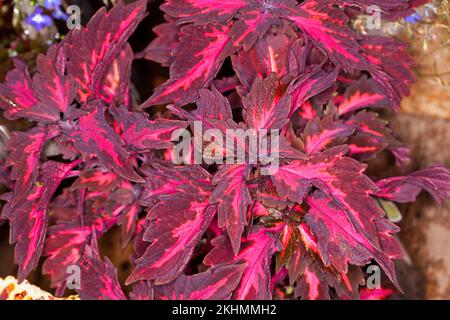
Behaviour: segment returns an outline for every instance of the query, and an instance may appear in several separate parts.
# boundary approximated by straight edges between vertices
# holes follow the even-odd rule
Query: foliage
[[[170,67],[170,79],[139,107],[130,98],[131,63],[134,57],[128,39],[146,14],[146,0],[126,5],[120,2],[108,12],[103,8],[81,30],[75,30],[37,59],[37,72],[31,76],[20,59],[0,87],[0,106],[9,120],[25,118],[35,125],[27,132],[15,132],[11,138],[6,166],[11,168],[12,191],[6,194],[2,218],[9,221],[21,281],[36,267],[41,256],[45,257],[43,268],[60,294],[64,292],[68,266],[81,266],[81,299],[126,299],[113,264],[99,255],[97,240],[115,225],[121,226],[123,247],[132,242],[134,270],[125,283],[133,286],[131,299],[267,299],[300,297],[306,299],[359,298],[359,286],[364,283],[363,267],[375,261],[400,291],[393,262],[404,255],[395,235],[400,229],[386,218],[378,198],[402,203],[413,201],[423,188],[439,202],[450,196],[450,170],[440,165],[410,174],[374,181],[366,175],[367,161],[388,150],[402,167],[408,162],[407,150],[373,108],[397,109],[413,78],[410,68],[413,62],[402,44],[388,38],[356,35],[348,26],[348,14],[376,3],[388,19],[410,12],[407,0],[388,1],[256,0],[167,0],[162,7],[168,21],[154,29],[158,37],[139,55]],[[281,131],[280,169],[272,175],[261,175],[264,163],[174,165],[170,158],[172,132],[178,129],[193,128],[195,120],[222,132],[234,128]],[[150,117],[143,109],[168,103],[164,113]],[[229,58],[234,75],[222,79],[218,76]]]

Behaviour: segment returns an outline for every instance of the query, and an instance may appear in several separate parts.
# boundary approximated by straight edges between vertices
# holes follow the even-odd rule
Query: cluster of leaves
[[[146,0],[126,5],[120,2],[109,11],[101,9],[83,29],[71,31],[65,39],[37,58],[37,71],[32,77],[23,62],[16,60],[15,67],[0,86],[0,106],[8,119],[26,118],[35,124],[29,131],[13,133],[9,145],[10,153],[5,165],[10,168],[11,192],[2,196],[6,202],[1,218],[9,221],[21,281],[35,269],[41,256],[45,257],[43,269],[60,295],[64,292],[70,265],[81,266],[81,297],[85,299],[126,299],[112,262],[99,256],[97,239],[116,225],[121,226],[123,247],[133,243],[134,253],[130,258],[134,268],[125,285],[133,285],[130,299],[270,299],[275,291],[279,298],[321,299],[330,297],[357,298],[364,279],[362,268],[370,263],[377,262],[398,289],[393,260],[402,258],[403,252],[394,235],[400,229],[387,219],[378,201],[412,202],[423,188],[439,202],[450,196],[450,170],[439,165],[407,175],[374,182],[365,174],[366,162],[384,151],[391,151],[400,167],[408,161],[408,149],[397,140],[388,126],[371,108],[396,108],[413,78],[410,69],[412,62],[403,45],[391,39],[357,35],[348,27],[348,15],[371,4],[378,4],[387,18],[409,12],[411,5],[407,0],[386,1],[344,0],[167,0],[162,7],[168,21],[154,29],[158,36],[139,56],[170,66],[170,79],[158,88],[150,98],[138,107],[130,98],[130,76],[133,53],[126,41],[146,14]],[[279,130],[282,134],[279,153],[280,169],[270,177],[260,174],[265,164],[174,165],[170,158],[171,136],[176,129],[193,127],[193,121],[202,121],[204,127],[225,131],[234,128]],[[169,103],[165,112],[151,118],[143,109]],[[229,58],[234,73],[231,77],[217,78],[223,64]]]

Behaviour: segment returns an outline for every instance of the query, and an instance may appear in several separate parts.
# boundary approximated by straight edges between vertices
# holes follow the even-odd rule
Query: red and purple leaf
[[[295,289],[295,295],[305,300],[329,300],[329,288],[328,284],[320,277],[320,273],[310,267],[305,267],[302,275],[297,282]]]
[[[350,155],[354,158],[361,161],[366,161],[376,156],[380,152],[386,149],[390,150],[396,158],[397,163],[407,162],[408,160],[407,150],[402,149],[403,145],[393,136],[392,129],[388,126],[388,122],[384,120],[376,113],[363,110],[352,116],[346,121],[346,125],[354,127],[355,133],[347,142],[350,149]]]
[[[14,132],[11,137],[7,146],[10,151],[5,163],[7,167],[12,166],[10,178],[16,181],[15,184],[11,205],[14,206],[27,195],[32,189],[38,175],[40,163],[40,159],[44,144],[51,138],[58,134],[57,130],[50,128],[48,129],[44,127],[37,127],[25,132]]]
[[[199,98],[196,103],[197,104],[197,108],[194,113],[195,118],[199,120],[210,119],[215,119],[223,121],[229,120],[233,118],[231,109],[230,104],[227,98],[222,95],[214,86],[211,90],[203,89],[199,90]]]
[[[13,120],[24,117],[30,120],[44,122],[54,122],[60,120],[60,113],[66,113],[75,96],[75,89],[72,77],[64,74],[66,56],[62,46],[55,46],[48,50],[47,56],[42,54],[37,57],[37,70],[32,80],[26,68],[26,64],[20,60],[14,60],[15,69],[9,72],[6,77],[6,82],[0,85],[0,108],[5,109],[5,116],[9,119]]]
[[[450,170],[446,167],[442,165],[436,165],[429,168],[414,172],[406,176],[394,177],[384,179],[377,182],[377,185],[379,189],[375,194],[376,196],[398,202],[403,203],[410,202],[414,202],[419,193],[423,190],[427,191],[438,203],[450,197]]]
[[[300,76],[295,82],[290,89],[291,100],[292,104],[290,115],[294,114],[295,111],[302,107],[307,100],[312,97],[324,91],[333,85],[336,80],[338,74],[338,70],[336,69],[327,72],[320,69],[314,71],[305,73]]]
[[[230,239],[234,254],[238,254],[241,241],[241,236],[247,223],[247,212],[251,199],[246,180],[246,173],[247,169],[245,165],[226,165],[215,174],[213,181],[215,187],[210,198],[210,203],[214,204],[218,203],[218,221],[219,227],[226,229]]]
[[[186,26],[181,29],[180,42],[177,48],[173,53],[175,57],[170,69],[170,79],[156,90],[151,97],[140,106],[140,108],[146,108],[153,105],[174,102],[181,105],[195,101],[198,96],[198,90],[209,85],[218,72],[225,58],[231,54],[231,45],[228,26],[223,26],[212,24],[204,26]]]
[[[351,266],[347,273],[339,273],[331,267],[324,266],[322,260],[319,255],[315,237],[310,232],[308,227],[303,222],[301,230],[303,243],[298,244],[297,249],[288,266],[291,285],[295,283],[295,295],[306,300],[326,300],[330,299],[330,294],[329,287],[333,287],[337,292],[339,297],[350,299],[355,299],[359,298],[359,286],[365,283],[361,269],[358,267]],[[314,243],[314,249],[308,244],[311,239]]]
[[[132,163],[130,159],[130,155],[124,147],[124,142],[114,131],[110,126],[105,117],[105,106],[100,102],[90,104],[93,109],[90,113],[79,117],[79,127],[67,133],[68,137],[73,140],[74,145],[85,157],[89,158],[95,156],[100,163],[111,169],[126,179],[136,182],[145,182],[135,171]]]
[[[117,224],[121,226],[121,236],[122,248],[125,248],[130,242],[135,233],[140,209],[139,204],[134,203],[127,207],[119,218]]]
[[[151,243],[142,257],[136,260],[136,268],[127,280],[127,283],[132,283],[139,280],[152,280],[157,285],[167,284],[177,278],[182,272],[189,261],[195,248],[215,215],[216,208],[209,205],[207,196],[197,196],[193,194],[181,194],[177,196],[172,196],[162,197],[162,201],[152,208],[149,212],[148,217],[151,221],[143,236],[143,240]]]
[[[82,256],[84,247],[89,243],[92,235],[92,230],[88,226],[83,227],[76,223],[63,222],[49,228],[47,237],[44,248],[43,255],[47,257],[43,265],[43,274],[49,275],[51,279],[51,283],[52,287],[57,287],[64,284],[67,278],[67,268],[71,265],[76,265]]]
[[[14,207],[9,204],[5,205],[2,212],[2,218],[9,220],[10,226],[10,240],[11,244],[16,243],[14,258],[19,267],[18,276],[19,281],[23,281],[27,276],[37,265],[44,243],[45,235],[47,227],[47,209],[44,204],[40,205],[40,200],[44,191],[44,187],[36,187],[26,196],[25,201]],[[8,194],[2,199],[8,201]]]
[[[66,38],[63,43],[67,51],[68,60],[67,65],[67,71],[73,76],[74,80],[78,87],[78,97],[81,102],[85,102],[89,99],[101,96],[104,80],[108,73],[113,62],[119,55],[126,42],[145,15],[147,1],[141,0],[125,6],[121,0],[108,13],[104,7],[98,11],[91,19],[85,28],[72,30]]]
[[[155,299],[160,300],[225,300],[230,299],[233,291],[238,285],[245,267],[242,263],[222,266],[212,267],[201,273],[190,276],[182,275],[172,282],[162,286],[153,286]]]
[[[300,229],[293,223],[284,223],[283,229],[280,238],[280,242],[282,249],[277,253],[276,257],[276,261],[275,270],[279,271],[283,266],[287,265],[295,254],[298,249],[298,243],[301,238],[301,234]]]
[[[345,96],[339,96],[334,100],[338,106],[338,111],[339,115],[345,115],[349,113],[357,111],[364,108],[374,108],[387,107],[389,104],[389,102],[385,95],[377,84],[371,79],[367,79],[365,76],[349,86],[345,93]]]
[[[256,78],[248,95],[243,98],[243,117],[247,126],[255,130],[264,129],[282,129],[287,124],[291,105],[289,95],[280,94],[281,89],[276,77],[275,74],[271,74],[267,79]]]
[[[69,164],[65,164],[52,161],[48,161],[42,165],[38,183],[26,195],[24,200],[15,206],[12,206],[10,193],[6,195],[7,204],[3,207],[2,217],[8,220],[10,224],[11,230],[10,243],[16,243],[15,254],[15,259],[19,266],[18,278],[21,282],[36,267],[44,246],[44,242],[46,234],[48,217],[49,205],[52,198],[60,183],[79,162],[79,160]]]
[[[269,31],[267,34],[258,40],[252,48],[247,51],[241,50],[232,55],[232,59],[233,67],[240,82],[246,91],[250,90],[254,80],[258,77],[267,78],[271,73],[275,73],[280,77],[287,75],[287,67],[289,52],[289,44],[291,40],[288,35],[281,32],[275,34]]]
[[[290,283],[295,285],[295,296],[299,297],[304,300],[326,300],[330,299],[329,292],[329,285],[331,285],[330,281],[332,276],[327,273],[321,265],[320,259],[317,255],[313,255],[308,252],[303,244],[299,243],[297,246],[295,254],[292,258],[289,265],[289,271]]]
[[[332,62],[348,71],[354,70],[356,68],[361,68],[366,65],[366,61],[361,53],[362,49],[358,42],[359,36],[351,29],[347,26],[348,17],[340,10],[331,6],[327,1],[321,0],[311,0],[304,2],[294,9],[288,10],[284,13],[286,17],[292,21],[304,32],[305,36],[312,40],[316,46],[325,51]]]
[[[63,61],[66,59],[64,49],[64,47],[53,47],[46,56],[41,54],[37,58],[37,72],[33,77],[33,89],[38,100],[38,102],[35,107],[37,111],[47,116],[49,121],[54,122],[60,120],[60,114],[67,112],[76,94],[73,80],[71,76],[65,76],[64,72],[65,64],[57,65],[58,61]]]
[[[403,252],[397,241],[392,235],[400,230],[383,217],[372,222],[376,228],[376,235],[379,239],[380,244],[379,248],[374,247],[359,231],[355,229],[344,210],[341,209],[339,205],[322,192],[318,191],[305,199],[310,208],[309,212],[305,216],[306,223],[317,238],[318,247],[321,253],[322,260],[327,267],[331,265],[337,269],[340,273],[348,273],[348,263],[359,266],[363,266],[369,263],[373,259],[378,262],[394,285],[399,286],[396,278],[393,260],[403,257]]]
[[[112,190],[116,188],[120,183],[120,179],[118,175],[112,172],[107,171],[100,168],[93,169],[86,169],[82,171],[77,179],[73,183],[71,187],[72,190],[85,189],[92,191],[107,192]]]
[[[211,90],[205,89],[199,89],[199,97],[196,103],[197,107],[198,108],[191,112],[190,113],[180,108],[169,108],[181,118],[189,120],[191,128],[195,131],[194,121],[198,121],[202,123],[202,130],[213,129],[219,129],[225,135],[227,130],[237,125],[233,121],[233,116],[231,107],[228,99],[221,94],[214,86]],[[197,148],[201,149],[204,146],[196,145]],[[194,139],[194,144],[198,140]],[[217,143],[218,149],[220,147]]]
[[[117,57],[110,66],[104,78],[101,91],[99,96],[108,104],[114,103],[117,105],[123,105],[121,104],[129,105],[130,101],[130,95],[131,69],[133,58],[133,52],[130,45],[126,44]]]
[[[163,119],[150,120],[148,116],[142,112],[135,112],[129,111],[124,107],[110,107],[110,112],[114,117],[120,130],[120,135],[125,144],[126,149],[131,152],[143,152],[158,149],[164,149],[173,146],[171,140],[172,134],[175,130],[186,127],[187,123],[182,121]]]
[[[154,300],[154,293],[151,281],[139,281],[133,285],[133,289],[129,296],[131,301],[132,300],[141,300],[145,301]]]
[[[305,300],[330,300],[329,287],[334,287],[338,297],[344,299],[359,299],[359,287],[365,284],[364,276],[360,268],[356,267],[350,268],[347,274],[338,274],[338,275],[331,273],[317,261],[310,261],[305,268],[303,275],[298,280],[295,289],[295,294]]]
[[[210,174],[199,166],[183,166],[175,167],[170,164],[165,166],[153,162],[151,165],[143,170],[147,178],[145,184],[145,188],[142,193],[141,200],[142,205],[151,208],[160,200],[160,196],[166,199],[168,195],[176,195],[179,193],[200,194],[209,194],[211,187],[211,179]]]
[[[28,72],[26,63],[18,59],[13,60],[15,68],[7,73],[5,82],[0,84],[0,108],[5,111],[4,114],[7,119],[13,120],[24,117],[36,121],[47,121],[48,117],[44,114],[42,114],[35,108],[38,100],[32,88],[32,81],[29,72]]]
[[[216,213],[216,206],[209,205],[209,198],[212,186],[211,185],[211,176],[198,166],[175,167],[170,170],[154,163],[151,168],[146,169],[146,173],[150,178],[147,182],[144,194],[144,204],[148,203],[151,207],[147,216],[149,222],[143,234],[143,240],[150,244],[139,258],[135,260],[136,268],[127,280],[127,284],[142,280],[151,280],[157,285],[167,284],[179,276],[183,271],[206,230],[209,226]],[[153,206],[152,202],[160,201]]]
[[[367,166],[351,158],[345,156],[347,149],[345,146],[338,146],[312,156],[310,160],[296,160],[287,165],[280,167],[278,171],[272,178],[272,179],[280,194],[295,202],[302,203],[305,197],[311,190],[313,186],[320,189],[337,202],[350,220],[356,230],[362,233],[374,246],[379,248],[379,242],[376,227],[374,221],[383,216],[383,212],[369,194],[377,192],[377,186],[367,177],[363,173]],[[352,180],[347,178],[352,176]]]
[[[373,78],[385,91],[385,93],[390,101],[393,108],[398,108],[401,98],[410,94],[410,86],[414,80],[414,76],[412,72],[412,68],[414,61],[406,49],[406,45],[392,38],[368,36],[364,36],[360,41],[361,45],[364,50],[364,55],[371,64],[369,68],[366,68],[371,74]]]
[[[117,270],[107,257],[103,260],[99,256],[97,245],[95,239],[92,244],[86,246],[85,254],[80,262],[81,274],[80,288],[76,289],[79,294],[81,299],[86,300],[126,300],[126,297],[120,286],[117,275]]]
[[[313,154],[324,150],[330,147],[342,144],[354,131],[353,126],[344,124],[341,120],[334,120],[332,116],[327,116],[322,119],[318,118],[308,122],[301,136],[305,147],[305,151],[309,154]]]
[[[237,20],[230,29],[230,35],[233,40],[233,47],[240,49],[241,48],[246,51],[253,47],[256,41],[267,32],[272,25],[280,24],[280,20],[269,12],[263,12],[258,8],[251,8],[241,11],[237,16]]]
[[[78,221],[60,221],[55,225],[51,226],[48,230],[48,234],[45,243],[43,255],[47,257],[43,265],[43,274],[48,274],[51,278],[52,287],[56,287],[65,286],[65,282],[70,274],[67,273],[67,268],[72,265],[77,265],[84,255],[86,246],[90,244],[94,235],[99,237],[111,228],[117,221],[117,217],[97,216],[88,215],[74,218]]]
[[[394,292],[392,289],[384,288],[375,289],[363,288],[360,293],[360,296],[361,300],[387,300]]]
[[[225,22],[229,21],[235,16],[239,9],[245,8],[248,4],[248,0],[173,0],[169,0],[160,7],[164,12],[173,17],[180,23],[192,22],[206,24],[210,23]]]
[[[166,17],[167,22],[159,25],[154,28],[153,31],[157,36],[141,53],[137,54],[137,57],[143,57],[146,59],[154,61],[159,63],[163,66],[169,67],[173,60],[172,51],[176,49],[176,48],[179,43],[178,39],[180,28],[179,26],[175,24],[174,20],[169,17]]]
[[[245,267],[243,273],[242,278],[232,298],[239,300],[267,300],[271,299],[270,282],[270,264],[272,259],[272,255],[278,250],[277,238],[265,228],[260,226],[254,226],[249,236],[242,242],[241,249],[238,255],[234,256],[234,251],[227,236],[223,236],[212,240],[214,248],[204,259],[204,263],[209,266],[219,265],[224,263],[231,264],[243,262]]]

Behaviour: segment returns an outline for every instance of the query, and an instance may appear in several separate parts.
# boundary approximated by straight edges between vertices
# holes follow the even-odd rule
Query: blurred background
[[[416,13],[400,21],[384,23],[378,33],[398,38],[408,43],[410,52],[418,62],[415,69],[417,77],[411,96],[403,100],[401,111],[397,114],[387,114],[395,133],[412,151],[412,160],[409,170],[417,170],[439,162],[450,167],[450,21],[449,14],[450,6],[448,0],[437,0],[417,9]],[[400,223],[402,230],[399,236],[409,256],[405,261],[400,261],[397,267],[401,284],[405,292],[403,296],[394,295],[391,299],[450,299],[450,251],[447,247],[450,243],[450,200],[439,207],[426,195],[422,195],[415,204],[399,206],[404,218]],[[0,0],[0,82],[12,65],[12,57],[19,57],[28,62],[32,72],[37,54],[47,51],[48,46],[62,38],[67,32],[65,11],[68,5],[77,5],[81,8],[82,26],[102,5],[111,6],[115,0],[74,0],[64,1]],[[132,73],[135,95],[143,101],[152,93],[153,89],[168,78],[168,70],[155,63],[145,60],[135,60]],[[135,53],[142,51],[154,37],[153,28],[165,19],[158,9],[163,0],[150,0],[148,6],[149,14],[132,37],[130,42]],[[100,243],[102,250],[119,269],[119,279],[123,282],[130,270],[128,259],[131,248],[122,249],[120,245],[120,232],[113,230]],[[16,274],[16,267],[13,262],[13,247],[8,244],[9,230],[5,222],[0,228],[0,278]],[[370,175],[375,178],[399,173],[388,156],[378,158],[371,163]],[[0,116],[0,158],[4,159],[6,152],[4,147],[9,131],[27,128],[27,122],[10,122]],[[30,282],[48,291],[48,279],[40,275],[40,270],[36,270],[29,278]],[[370,32],[364,29],[363,17],[359,17],[353,22],[355,29],[362,33]],[[5,167],[0,169],[0,193],[5,191]],[[50,2],[54,4],[51,11],[45,6]],[[36,11],[36,5],[43,9]]]

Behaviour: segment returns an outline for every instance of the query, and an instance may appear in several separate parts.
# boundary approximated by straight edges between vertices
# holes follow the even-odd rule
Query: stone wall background
[[[436,205],[431,198],[425,195],[421,195],[416,203],[402,208],[404,218],[400,225],[402,229],[400,236],[411,258],[413,265],[417,267],[424,278],[424,299],[450,299],[450,201],[446,201],[440,206]],[[437,118],[424,115],[416,115],[403,113],[391,120],[397,134],[405,144],[412,148],[412,166],[418,169],[437,163],[443,163],[450,166],[450,120]],[[438,104],[439,97],[433,97]],[[449,103],[445,99],[442,104]],[[428,104],[432,109],[431,100]],[[425,96],[426,92],[421,95]]]

